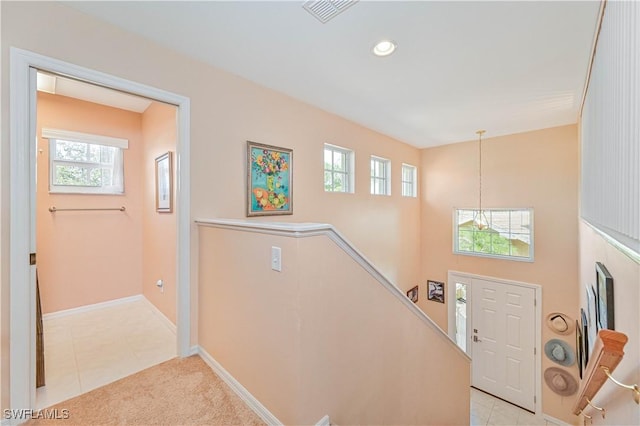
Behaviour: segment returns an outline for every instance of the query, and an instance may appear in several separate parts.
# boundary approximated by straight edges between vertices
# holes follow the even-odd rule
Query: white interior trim
[[[546,414],[542,416],[544,420],[554,425],[561,426],[571,426],[571,424]]]
[[[637,264],[640,264],[640,253],[635,251],[629,247],[621,243],[617,240],[590,223],[588,221],[581,218],[580,220],[587,226],[599,235],[608,243],[630,259]]]
[[[284,424],[263,405],[244,387],[220,364],[202,347],[198,345],[197,352],[208,366],[239,396],[263,421],[269,425],[280,425]]]
[[[80,313],[92,311],[133,302],[145,299],[143,295],[136,295],[88,305],[81,306],[64,310],[57,311],[41,315],[44,321],[68,316]]]
[[[177,332],[175,324],[170,320],[148,299],[142,294],[126,297],[88,305],[81,306],[64,310],[43,314],[43,320],[46,321],[81,313],[94,311],[110,307],[122,305],[138,301],[144,302],[159,318],[170,330],[174,335]]]
[[[325,415],[324,417],[319,420],[316,424],[316,426],[331,426],[331,424],[330,419],[328,415]]]
[[[454,281],[454,277],[460,277],[467,285],[472,285],[472,279],[487,280],[509,285],[514,285],[533,289],[535,293],[535,350],[536,348],[534,361],[536,371],[534,375],[535,381],[535,412],[536,416],[542,416],[542,354],[543,350],[542,341],[542,332],[541,328],[542,320],[542,288],[540,285],[482,275],[450,270],[448,272],[447,295],[449,301],[455,300],[455,287],[449,284]],[[455,310],[454,303],[448,303],[448,333],[451,339],[455,342]]]
[[[115,147],[123,149],[128,149],[129,145],[128,139],[118,138],[108,136],[91,134],[65,130],[46,128],[42,128],[42,137],[49,139],[59,139],[71,141],[80,142],[91,144],[96,144]]]
[[[419,308],[396,286],[388,279],[359,251],[339,232],[331,224],[313,223],[293,223],[271,222],[261,222],[245,220],[223,219],[195,219],[197,225],[249,232],[254,232],[296,238],[302,238],[322,235],[326,236],[333,241],[355,261],[372,276],[386,289],[403,304],[424,323],[435,331],[437,335],[446,340],[455,350],[457,354],[470,361],[470,357],[458,347],[456,343],[429,317]]]
[[[177,329],[175,324],[157,307],[148,299],[144,295],[140,295],[142,299],[149,307],[159,318],[170,330],[173,334],[177,334]]]
[[[35,69],[68,76],[107,87],[177,106],[178,139],[176,147],[177,204],[177,352],[179,356],[187,356],[190,352],[191,326],[191,238],[190,203],[190,100],[186,97],[24,50],[10,47],[10,190],[11,194],[10,217],[10,243],[9,247],[10,269],[9,293],[10,297],[10,324],[8,328],[11,343],[9,353],[10,374],[2,374],[2,381],[9,380],[10,408],[35,408],[35,267],[28,265],[29,254],[35,250],[35,231],[32,227],[34,222],[35,188],[32,177],[35,173],[35,94]]]

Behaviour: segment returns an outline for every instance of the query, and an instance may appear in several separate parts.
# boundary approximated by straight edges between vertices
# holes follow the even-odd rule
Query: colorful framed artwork
[[[613,279],[606,267],[601,262],[596,262],[597,301],[597,314],[599,321],[599,329],[606,329],[615,330],[614,315]]]
[[[171,213],[172,211],[173,176],[172,167],[172,152],[170,151],[161,155],[155,159],[155,174],[156,192],[155,196],[156,202],[156,211],[160,213]]]
[[[412,302],[416,303],[418,302],[419,290],[418,286],[414,286],[414,287],[407,291],[407,296]]]
[[[444,292],[444,283],[442,282],[430,281],[429,279],[428,284],[428,300],[435,301],[441,303],[445,303]]]
[[[292,160],[293,154],[292,149],[283,148],[247,141],[247,216],[283,215],[293,214],[292,201]]]

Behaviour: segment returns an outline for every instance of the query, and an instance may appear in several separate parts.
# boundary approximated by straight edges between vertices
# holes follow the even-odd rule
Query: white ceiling
[[[418,147],[426,147],[475,139],[475,130],[485,128],[489,137],[573,123],[577,121],[600,3],[596,1],[485,2],[361,1],[324,25],[302,8],[303,1],[167,2],[138,2],[68,2],[70,6],[194,57]],[[370,52],[373,45],[382,38],[393,39],[399,46],[394,54],[385,58],[377,58]]]
[[[38,90],[54,94],[78,99],[139,113],[143,113],[150,105],[152,101],[148,99],[115,90],[73,79],[40,71],[37,72],[37,82]]]

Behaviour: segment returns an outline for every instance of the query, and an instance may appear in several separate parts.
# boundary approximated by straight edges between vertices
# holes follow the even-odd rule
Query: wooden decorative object
[[[607,368],[612,373],[623,357],[624,353],[623,349],[629,338],[623,333],[604,329],[599,331],[588,365],[583,375],[578,392],[578,396],[572,412],[578,416],[588,404],[588,400],[592,401],[599,390],[608,379],[603,367]]]

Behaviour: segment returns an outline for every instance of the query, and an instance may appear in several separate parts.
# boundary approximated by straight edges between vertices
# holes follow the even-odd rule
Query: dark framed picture
[[[588,327],[588,331],[587,335],[589,340],[590,346],[593,346],[596,340],[598,328],[597,308],[596,303],[597,296],[596,295],[596,291],[593,285],[587,283],[586,287],[587,315]]]
[[[246,204],[247,216],[282,215],[293,214],[292,205],[292,149],[283,148],[247,141],[247,199]]]
[[[418,286],[416,286],[407,291],[407,296],[412,302],[416,303],[418,302],[419,294],[419,290]]]
[[[597,315],[599,322],[599,329],[607,329],[614,330],[615,325],[614,320],[614,304],[613,279],[606,267],[601,262],[596,262],[597,304]]]
[[[582,380],[583,372],[583,366],[581,361],[583,356],[582,353],[583,349],[582,338],[582,329],[577,319],[575,323],[576,346],[575,344],[576,352],[576,358],[579,371],[579,376]]]
[[[171,213],[172,211],[173,176],[172,157],[172,152],[170,151],[161,155],[155,159],[155,172],[156,192],[155,196],[156,202],[156,211],[160,213]]]
[[[589,326],[587,316],[585,310],[581,308],[580,324],[582,337],[582,358],[579,359],[579,361],[582,365],[582,369],[585,371],[589,360],[590,349],[589,330]]]
[[[444,283],[442,282],[433,281],[429,280],[428,283],[428,300],[435,301],[441,303],[445,303],[444,292]]]

